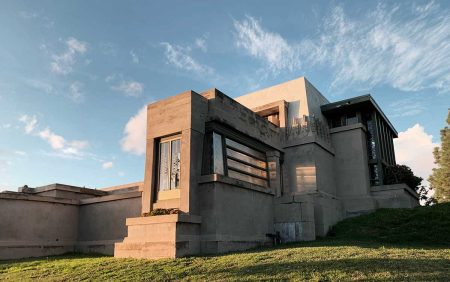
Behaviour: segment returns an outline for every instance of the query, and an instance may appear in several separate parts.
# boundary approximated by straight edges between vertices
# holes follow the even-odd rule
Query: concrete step
[[[121,258],[131,257],[136,258],[148,258],[152,259],[163,258],[172,258],[196,254],[200,253],[200,238],[199,233],[200,231],[201,217],[182,214],[176,214],[172,215],[168,215],[148,217],[127,218],[126,223],[128,227],[128,236],[120,243],[115,243],[114,256]]]

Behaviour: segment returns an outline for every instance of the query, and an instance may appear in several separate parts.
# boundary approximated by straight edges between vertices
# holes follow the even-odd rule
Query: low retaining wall
[[[419,205],[419,198],[416,192],[409,187],[405,184],[392,184],[394,185],[389,185],[375,186],[371,187],[371,195],[373,196],[377,203],[378,208],[411,208],[415,207]]]
[[[141,193],[137,188],[123,192],[117,191],[105,193],[100,192],[96,193],[90,192],[91,198],[86,198],[81,195],[70,199],[42,196],[37,191],[23,192],[0,192],[0,260],[55,255],[76,251],[83,252],[94,252],[113,255],[114,249],[114,243],[122,241],[127,233],[125,218],[139,216],[141,211]],[[45,193],[53,193],[51,190]],[[92,194],[98,194],[94,198]]]
[[[81,200],[79,208],[79,224],[78,241],[76,247],[76,251],[83,252],[91,252],[114,255],[114,244],[123,240],[127,235],[126,218],[141,216],[141,191],[130,192],[130,193],[106,196],[97,198]]]
[[[78,233],[78,201],[74,200],[56,199],[51,197],[28,195],[12,192],[0,193],[0,259],[14,259],[26,257],[34,257],[60,254],[74,251],[74,245],[77,239]]]

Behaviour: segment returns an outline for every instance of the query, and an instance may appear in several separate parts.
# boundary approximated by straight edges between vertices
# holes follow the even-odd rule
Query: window
[[[261,186],[268,187],[268,182],[267,163],[265,153],[251,148],[214,132],[213,135],[213,163],[212,168],[214,173],[226,175],[233,178],[252,183]],[[223,148],[225,145],[225,151]],[[224,164],[224,158],[226,161]]]
[[[346,125],[350,125],[358,123],[358,118],[356,113],[354,111],[353,113],[347,114],[346,119]]]
[[[175,137],[161,139],[159,146],[159,163],[158,167],[159,171],[158,176],[158,190],[161,191],[169,190],[179,188],[180,181],[181,155],[181,140],[179,136]]]
[[[344,126],[355,124],[359,122],[358,114],[355,112],[349,112],[351,113],[337,115],[332,117],[331,118],[329,124],[331,128],[335,128],[339,127]]]

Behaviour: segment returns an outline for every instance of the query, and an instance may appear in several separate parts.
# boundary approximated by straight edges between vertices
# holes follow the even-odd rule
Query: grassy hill
[[[289,244],[273,248],[251,250],[246,252],[214,256],[194,257],[153,261],[149,260],[120,259],[104,256],[74,254],[47,258],[0,262],[0,281],[29,281],[33,280],[58,281],[81,281],[85,280],[104,281],[133,281],[204,280],[218,281],[285,280],[327,281],[346,280],[359,280],[382,281],[388,280],[413,281],[448,281],[450,274],[450,204],[422,207],[411,210],[380,210],[372,214],[346,220],[338,224],[333,230],[331,236],[314,242]]]
[[[407,244],[446,245],[450,245],[450,203],[446,203],[427,207],[418,207],[414,209],[382,209],[378,210],[374,213],[344,220],[335,226],[329,233],[329,238],[335,239],[357,241],[371,241],[384,243]]]

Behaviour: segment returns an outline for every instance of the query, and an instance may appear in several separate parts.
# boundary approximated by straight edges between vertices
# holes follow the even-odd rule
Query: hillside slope
[[[450,245],[450,203],[436,205],[429,207],[419,207],[412,209],[381,209],[371,214],[360,216],[353,218],[347,219],[337,224],[330,232],[328,238],[335,239],[357,241],[369,241],[387,243],[403,244],[416,243],[430,245]]]

